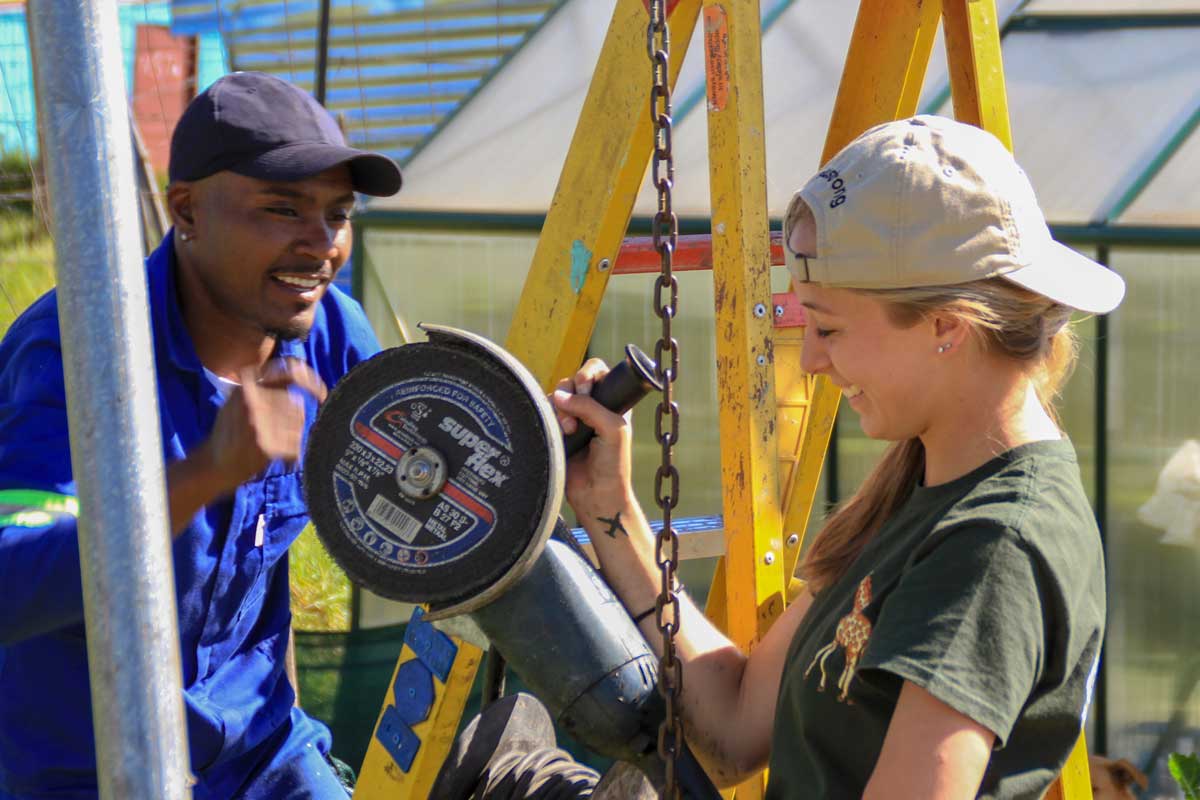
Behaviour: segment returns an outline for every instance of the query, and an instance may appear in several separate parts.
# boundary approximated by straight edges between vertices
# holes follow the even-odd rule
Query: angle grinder
[[[566,730],[595,752],[635,763],[652,775],[662,702],[656,689],[657,659],[601,575],[572,546],[559,517],[566,458],[585,447],[593,434],[583,426],[565,441],[554,413],[538,382],[513,356],[483,337],[449,327],[422,325],[429,340],[388,350],[355,367],[332,390],[312,428],[305,453],[304,488],[311,516],[322,542],[353,582],[389,599],[428,605],[428,620],[467,613]],[[655,362],[631,345],[624,360],[592,388],[592,397],[621,414],[658,385]]]

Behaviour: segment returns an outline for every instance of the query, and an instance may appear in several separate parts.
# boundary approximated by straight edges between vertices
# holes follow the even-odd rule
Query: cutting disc
[[[311,431],[305,455],[304,480],[306,499],[316,530],[330,553],[353,581],[381,596],[459,613],[480,606],[523,575],[539,553],[556,520],[562,495],[563,465],[561,434],[547,400],[528,371],[501,349],[481,337],[448,328],[425,326],[431,340],[384,351],[350,371],[329,394]]]

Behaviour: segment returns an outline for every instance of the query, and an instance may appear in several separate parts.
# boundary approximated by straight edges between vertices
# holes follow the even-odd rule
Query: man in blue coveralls
[[[190,103],[173,135],[167,197],[174,228],[146,262],[173,545],[186,715],[196,798],[346,798],[346,793],[327,760],[330,732],[297,708],[284,667],[290,624],[287,548],[308,521],[298,466],[305,436],[327,387],[380,348],[359,305],[329,284],[350,255],[353,193],[390,196],[401,186],[400,170],[388,157],[348,148],[334,119],[305,92],[265,74],[239,73],[224,77]],[[95,798],[98,791],[83,621],[83,607],[60,337],[53,290],[20,316],[0,345],[0,727],[0,798]]]

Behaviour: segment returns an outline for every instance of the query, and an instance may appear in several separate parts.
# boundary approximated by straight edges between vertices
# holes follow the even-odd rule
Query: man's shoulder
[[[309,339],[316,346],[318,356],[322,351],[334,356],[339,356],[347,351],[372,355],[379,347],[374,332],[364,310],[358,302],[336,286],[331,285],[322,299]]]
[[[53,288],[36,300],[19,315],[10,326],[3,339],[5,343],[20,341],[33,338],[40,339],[51,338],[57,341],[60,339],[57,308],[57,289]]]
[[[0,342],[0,443],[0,485],[12,481],[13,474],[29,479],[34,464],[49,464],[54,451],[48,440],[61,434],[61,441],[66,442],[66,395],[61,338],[58,323],[55,294],[51,292],[39,299],[17,319]],[[31,442],[36,444],[35,453],[29,453],[26,448]],[[22,456],[13,461],[17,453],[26,453],[29,457]]]
[[[339,327],[354,326],[360,324],[367,324],[366,314],[360,303],[335,284],[330,284],[321,302],[321,306],[324,311],[330,327]]]
[[[54,353],[61,361],[61,335],[58,319],[56,290],[52,289],[37,300],[18,316],[0,341],[0,373],[7,372],[9,368],[20,368],[23,355],[37,353],[43,358]]]
[[[1041,557],[1066,564],[1072,561],[1091,561],[1099,554],[1100,542],[1094,515],[1083,487],[1073,448],[1068,440],[1034,443],[1015,450],[1005,464],[975,486],[942,520],[942,528],[987,528],[1018,543],[1027,551],[1040,553]]]
[[[308,335],[299,346],[303,348],[304,356],[328,386],[332,387],[354,366],[378,352],[380,348],[372,328],[361,306],[345,293],[331,285],[321,300]]]

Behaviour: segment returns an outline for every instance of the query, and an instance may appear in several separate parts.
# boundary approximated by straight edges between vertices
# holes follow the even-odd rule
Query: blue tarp
[[[350,143],[385,152],[402,163],[562,1],[559,0],[330,0],[326,105],[341,118]],[[231,69],[266,71],[315,92],[320,0],[171,0],[175,33],[220,34],[228,48]]]
[[[36,113],[29,45],[24,7],[16,6],[0,10],[0,155],[14,153],[23,154],[32,159],[37,152]],[[172,17],[170,2],[163,2],[119,6],[118,11],[128,93],[132,93],[133,70],[137,26],[141,24],[171,25]],[[227,60],[219,33],[213,32],[200,32],[198,60],[198,81],[202,89],[227,72]]]

